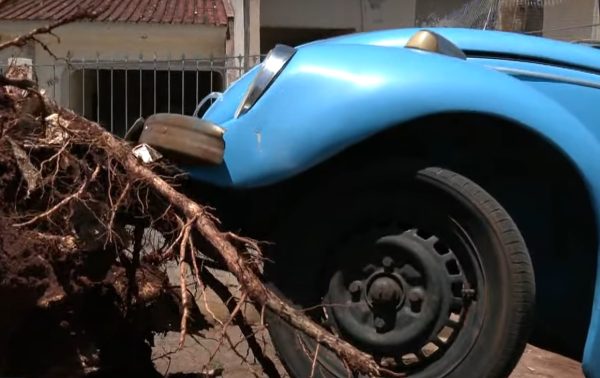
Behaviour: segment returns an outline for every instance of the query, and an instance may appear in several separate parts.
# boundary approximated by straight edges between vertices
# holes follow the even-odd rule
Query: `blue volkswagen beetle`
[[[412,377],[506,377],[513,369],[528,341],[581,360],[588,377],[600,377],[600,283],[597,279],[600,195],[600,52],[593,47],[504,32],[436,28],[391,30],[343,36],[298,47],[277,46],[261,64],[242,77],[214,101],[201,118],[159,115],[149,118],[139,140],[176,154],[196,184],[191,194],[217,208],[226,227],[270,242],[264,275],[275,290],[327,328],[372,355],[385,367]],[[269,329],[279,355],[293,377],[309,377],[317,343],[271,316]],[[347,369],[332,352],[320,349],[314,376],[347,377]]]

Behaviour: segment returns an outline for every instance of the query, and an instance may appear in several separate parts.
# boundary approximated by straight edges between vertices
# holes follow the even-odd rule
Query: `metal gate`
[[[188,59],[184,56],[178,59],[162,60],[153,59],[149,60],[141,56],[137,59],[107,60],[62,60],[50,65],[40,65],[32,64],[33,75],[47,95],[61,105],[67,107],[84,116],[99,123],[112,132],[122,136],[137,118],[161,112],[192,114],[198,102],[209,93],[216,91],[223,91],[227,85],[261,60],[260,56],[250,57],[250,64],[244,64],[244,57],[234,57],[199,59]]]

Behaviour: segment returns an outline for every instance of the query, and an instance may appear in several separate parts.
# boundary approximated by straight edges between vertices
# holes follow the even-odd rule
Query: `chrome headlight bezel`
[[[258,100],[264,93],[276,78],[296,52],[295,48],[285,45],[278,44],[270,51],[264,61],[262,62],[258,72],[243,98],[236,112],[235,119],[246,113]]]

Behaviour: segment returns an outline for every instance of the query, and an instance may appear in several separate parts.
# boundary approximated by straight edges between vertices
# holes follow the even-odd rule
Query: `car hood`
[[[593,47],[520,34],[495,31],[488,31],[472,29],[448,28],[425,28],[439,34],[453,43],[467,54],[470,58],[489,58],[510,61],[526,61],[547,64],[551,70],[557,66],[571,68],[585,72],[573,72],[574,79],[582,79],[579,75],[600,75],[600,51]],[[298,47],[299,50],[310,50],[315,47],[342,45],[376,46],[394,48],[403,48],[412,35],[423,28],[409,28],[378,31],[353,34],[312,42]],[[222,126],[233,119],[236,110],[248,87],[252,82],[257,72],[258,67],[254,67],[228,88],[221,98],[214,102],[203,117]],[[588,80],[589,76],[582,78]]]
[[[471,57],[486,57],[519,60],[529,60],[554,65],[563,66],[600,73],[600,50],[588,46],[522,34],[494,31],[454,28],[425,28],[439,34],[449,40]],[[310,43],[307,45],[322,44],[359,44],[396,47],[403,47],[412,35],[423,28],[409,28],[353,34]]]

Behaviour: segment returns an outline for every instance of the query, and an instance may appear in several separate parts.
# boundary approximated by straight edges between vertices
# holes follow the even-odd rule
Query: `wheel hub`
[[[370,305],[374,307],[387,308],[396,308],[402,301],[404,297],[404,292],[402,286],[402,284],[398,278],[387,275],[383,275],[374,278],[368,287],[367,298]]]
[[[435,249],[439,239],[434,236],[425,238],[418,235],[416,230],[409,230],[399,234],[380,237],[372,248],[365,254],[365,245],[356,244],[344,249],[342,268],[335,273],[330,283],[327,299],[333,305],[328,307],[329,319],[342,334],[356,343],[362,348],[376,355],[402,355],[408,353],[421,353],[421,348],[432,340],[436,346],[439,341],[438,333],[449,323],[448,314],[461,312],[465,304],[461,296],[466,282],[456,258],[446,247],[443,254]],[[345,303],[349,306],[337,306]]]

